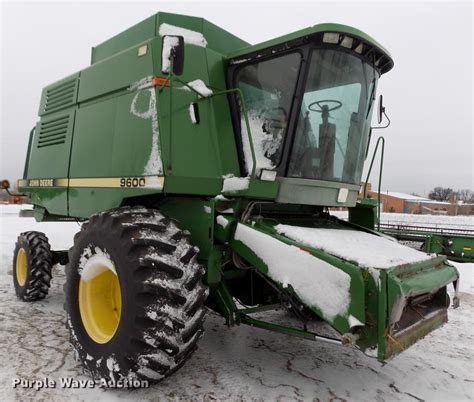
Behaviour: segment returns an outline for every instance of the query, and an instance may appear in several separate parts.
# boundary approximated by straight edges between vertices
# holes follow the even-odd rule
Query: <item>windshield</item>
[[[242,92],[247,109],[253,140],[253,144],[256,160],[257,173],[260,169],[272,169],[279,165],[281,158],[283,143],[287,132],[288,122],[301,60],[300,53],[295,52],[289,54],[241,67],[237,72],[235,80],[236,85]],[[241,115],[241,138],[245,161],[245,166],[248,173],[252,170],[252,157],[244,117]]]
[[[371,118],[376,73],[372,68],[357,57],[341,51],[318,49],[312,51],[310,68],[307,80],[290,158],[288,176],[359,184],[364,160]]]

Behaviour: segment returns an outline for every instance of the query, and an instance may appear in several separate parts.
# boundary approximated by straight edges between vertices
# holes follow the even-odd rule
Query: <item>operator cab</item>
[[[393,62],[388,54],[366,39],[340,32],[317,32],[317,33],[231,59],[228,78],[230,87],[241,89],[246,107],[252,135],[257,177],[261,178],[264,171],[276,171],[279,182],[301,183],[308,187],[310,181],[317,183],[319,187],[341,188],[345,183],[352,190],[359,186],[368,143],[377,80],[381,74],[392,68]],[[249,175],[252,170],[253,162],[244,118],[236,97],[233,101],[233,120],[240,157],[242,175]],[[328,197],[323,198],[327,206]]]

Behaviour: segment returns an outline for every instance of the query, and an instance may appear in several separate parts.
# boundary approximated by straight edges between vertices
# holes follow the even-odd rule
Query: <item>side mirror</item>
[[[382,126],[375,127],[371,127],[372,130],[379,129],[383,129],[389,127],[390,123],[390,119],[386,113],[385,111],[385,107],[383,105],[383,96],[379,94],[378,110],[377,114],[378,124],[382,124],[380,123],[382,122],[384,115],[387,121],[386,125]]]
[[[164,35],[162,41],[162,73],[167,74],[172,73],[175,75],[180,75],[183,73],[184,61],[184,38],[181,36]]]
[[[2,185],[2,189],[9,189],[10,187],[10,182],[8,180],[4,179],[3,181],[2,179],[1,187]]]
[[[382,123],[383,115],[385,112],[385,108],[383,105],[383,98],[382,94],[379,95],[378,112],[378,124]]]

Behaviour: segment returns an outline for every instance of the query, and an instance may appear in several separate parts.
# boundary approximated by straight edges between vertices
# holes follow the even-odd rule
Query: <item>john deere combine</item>
[[[66,299],[67,322],[73,347],[88,372],[95,378],[159,380],[175,371],[191,356],[202,333],[206,306],[221,314],[229,326],[243,324],[307,338],[351,345],[385,362],[447,321],[447,285],[458,281],[458,272],[443,258],[412,250],[373,230],[373,207],[356,201],[369,141],[378,78],[394,66],[389,53],[368,35],[354,28],[336,24],[321,24],[253,46],[203,19],[160,12],[92,49],[91,65],[43,89],[38,121],[30,136],[23,179],[18,182],[19,190],[31,197],[37,221],[83,220],[71,250],[51,250],[45,234],[30,231],[19,236],[14,257],[14,280],[17,296],[28,302],[46,297],[53,263],[67,264]],[[268,321],[265,311],[284,307],[300,324],[293,326]],[[308,323],[317,319],[326,321],[334,331],[334,337],[309,331]],[[328,207],[350,207],[349,223],[330,216]]]

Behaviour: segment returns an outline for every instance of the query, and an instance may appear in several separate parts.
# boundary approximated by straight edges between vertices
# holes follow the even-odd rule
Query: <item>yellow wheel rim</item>
[[[88,280],[80,279],[79,288],[79,305],[81,320],[88,335],[97,343],[104,344],[110,341],[113,337],[119,325],[121,314],[121,293],[119,280],[116,274],[108,266],[103,266],[98,269],[100,273]]]
[[[28,265],[26,253],[23,247],[18,250],[16,261],[16,277],[17,281],[20,286],[24,286],[26,282],[28,269]]]

